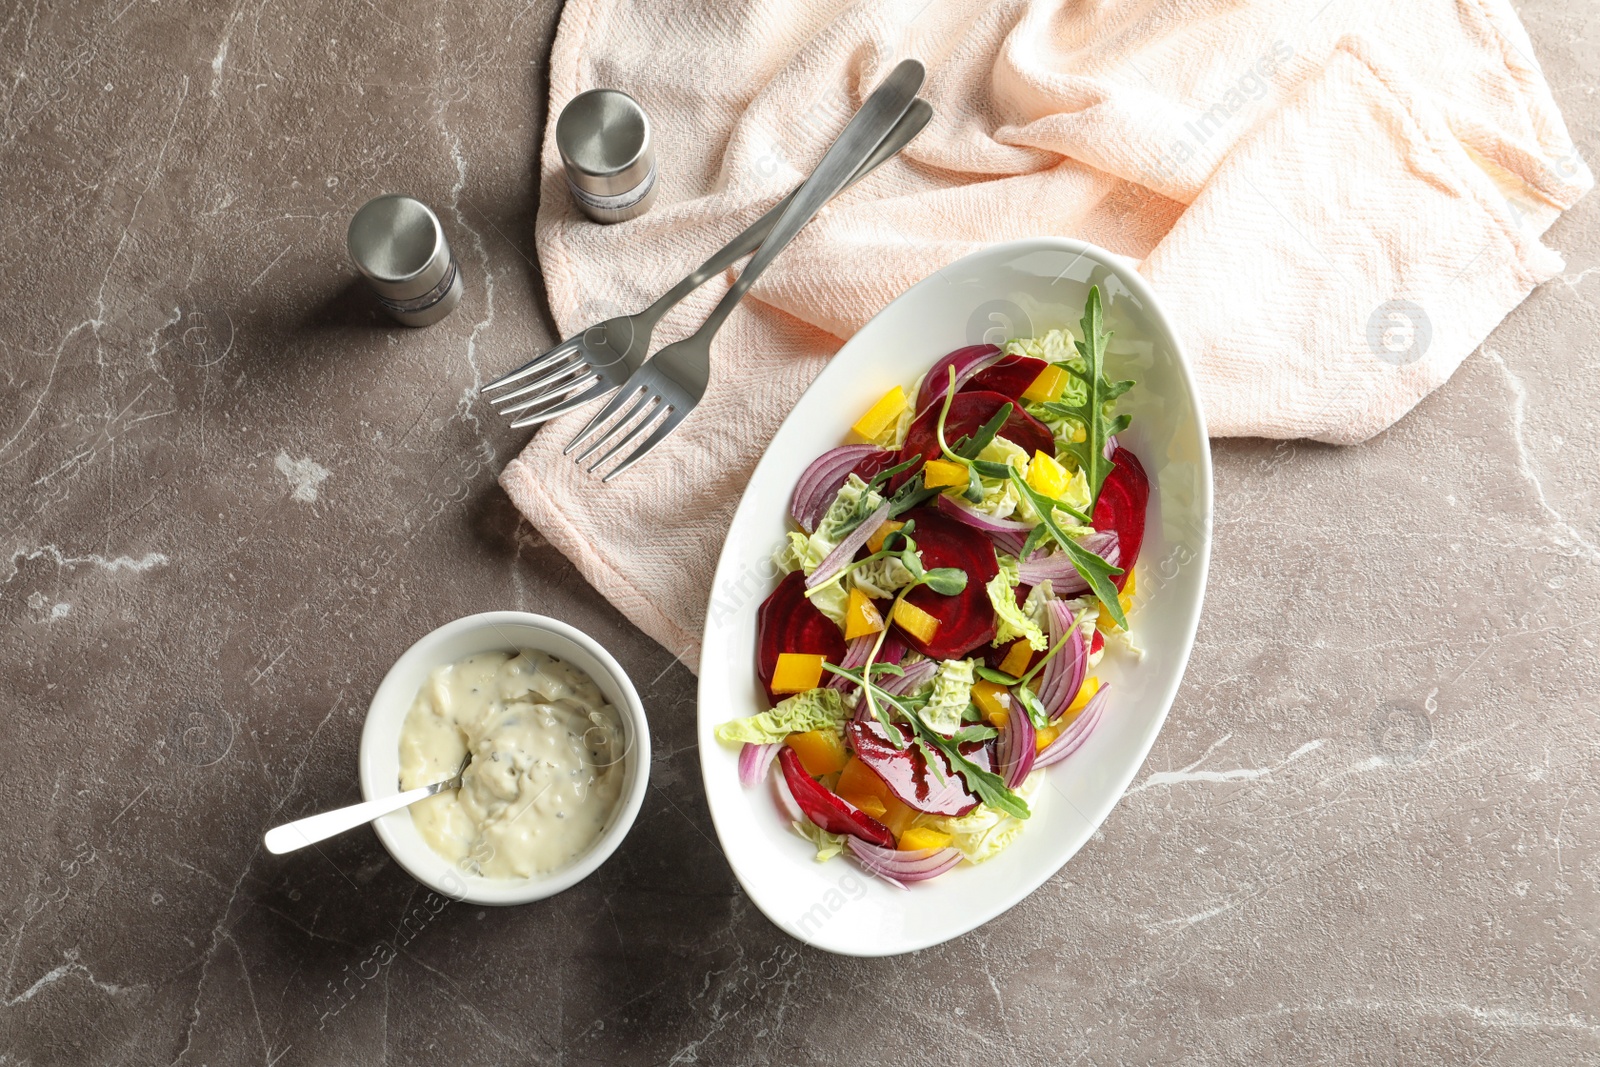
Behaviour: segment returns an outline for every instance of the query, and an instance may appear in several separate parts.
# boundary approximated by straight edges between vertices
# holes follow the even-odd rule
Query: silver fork
[[[516,384],[520,387],[489,400],[500,414],[513,418],[512,428],[538,425],[576,409],[618,387],[645,361],[653,331],[661,318],[687,295],[759,247],[798,194],[798,187],[641,313],[615,317],[588,328],[483,387],[485,393]],[[925,101],[917,98],[869,158],[854,172],[846,186],[854,185],[906,146],[930,122],[934,109]]]
[[[702,398],[710,375],[710,344],[717,331],[764,270],[798,232],[848,181],[910,107],[926,73],[920,62],[905,59],[867,99],[803,185],[739,277],[695,333],[664,348],[636,370],[607,405],[562,450],[568,455],[610,419],[616,419],[575,459],[580,465],[592,454],[610,443],[611,447],[587,468],[591,473],[643,436],[642,442],[602,478],[607,482],[637,462],[677,427]]]

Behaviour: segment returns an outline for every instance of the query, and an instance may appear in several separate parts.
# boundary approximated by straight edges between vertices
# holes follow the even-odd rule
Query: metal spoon
[[[371,822],[384,815],[446,790],[460,788],[463,773],[471,761],[470,751],[464,758],[455,775],[448,779],[391,796],[361,803],[306,817],[271,829],[264,836],[264,845],[272,854],[284,854],[307,846],[348,830]]]

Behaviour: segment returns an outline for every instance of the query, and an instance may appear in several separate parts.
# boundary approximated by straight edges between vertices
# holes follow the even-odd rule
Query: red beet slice
[[[1113,468],[1104,481],[1092,515],[1094,527],[1098,530],[1113,530],[1118,534],[1119,565],[1124,573],[1111,577],[1115,586],[1120,592],[1136,562],[1142,545],[1150,488],[1148,478],[1136,455],[1119,445],[1114,451],[1112,457]]]
[[[992,391],[960,392],[953,398],[945,429],[945,441],[953,447],[960,438],[976,434],[1003,405],[1012,404],[1014,409],[997,434],[1025,449],[1030,456],[1037,450],[1054,456],[1054,442],[1048,427],[1019,408],[1011,397]],[[909,428],[906,441],[895,460],[897,464],[919,454],[923,462],[940,457],[937,433],[937,425],[943,402],[942,398],[922,409]],[[915,474],[919,466],[894,477],[891,490]]]
[[[797,804],[809,820],[830,833],[850,835],[885,848],[895,848],[895,838],[887,827],[825,788],[807,774],[794,750],[786,746],[781,749],[779,757],[786,783]]]
[[[918,413],[937,397],[942,399],[948,387],[950,369],[955,367],[959,391],[971,379],[964,376],[971,367],[987,359],[999,356],[1001,350],[992,343],[962,347],[953,351],[937,360],[925,375],[916,399],[916,408]]]
[[[1021,395],[1034,381],[1047,365],[1044,360],[1023,356],[1008,356],[971,378],[961,391],[994,391],[1019,400]]]
[[[850,743],[856,755],[885,782],[898,799],[914,809],[925,813],[956,816],[971,812],[980,799],[968,789],[963,778],[953,770],[943,754],[933,750],[939,772],[936,776],[920,746],[894,747],[883,725],[876,721],[851,721],[846,728]],[[991,750],[981,742],[961,745],[960,752],[975,764],[985,769],[992,769]],[[910,726],[896,724],[905,739],[911,738]]]
[[[899,518],[917,522],[911,536],[922,553],[922,566],[929,571],[936,567],[953,567],[967,574],[967,587],[954,596],[944,596],[923,585],[906,594],[906,600],[939,620],[939,627],[927,644],[897,628],[907,644],[931,659],[954,659],[973,646],[994,639],[994,608],[984,587],[1001,571],[994,554],[994,544],[987,536],[932,507],[913,508]]]
[[[824,655],[832,663],[841,664],[845,653],[845,643],[841,628],[804,597],[804,574],[796,570],[786,576],[758,610],[757,670],[759,679],[774,704],[782,698],[772,692],[770,685],[779,655],[786,652]]]

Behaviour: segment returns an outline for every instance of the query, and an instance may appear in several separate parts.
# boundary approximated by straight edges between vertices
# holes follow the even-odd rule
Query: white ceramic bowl
[[[407,649],[388,672],[373,697],[362,733],[359,758],[362,795],[368,800],[399,793],[399,738],[403,723],[426,677],[436,668],[478,653],[535,649],[559,658],[588,673],[621,717],[625,734],[624,785],[610,823],[591,849],[576,862],[549,875],[525,879],[490,878],[469,874],[435,851],[421,838],[407,809],[391,813],[373,823],[380,840],[395,860],[423,885],[452,899],[487,905],[521,904],[549,897],[576,884],[600,866],[616,850],[637,817],[647,786],[651,752],[648,725],[637,691],[616,660],[588,635],[560,621],[525,612],[503,611],[466,616],[437,628]]]
[[[796,405],[756,468],[731,524],[713,584],[700,668],[698,741],[711,814],[730,865],[755,904],[777,925],[817,947],[847,955],[880,956],[917,950],[957,936],[1001,914],[1048,879],[1087,841],[1128,786],[1149,750],[1177,693],[1198,624],[1210,550],[1212,486],[1207,434],[1181,344],[1153,294],[1127,260],[1082,242],[1046,237],[997,245],[945,267],[895,300],[845,344]],[[873,878],[844,857],[818,864],[811,846],[788,828],[768,789],[745,790],[737,779],[737,751],[714,740],[714,727],[767,706],[754,669],[757,608],[777,582],[769,556],[782,542],[791,492],[804,469],[824,450],[846,442],[851,423],[894,384],[908,386],[945,353],[973,342],[1036,335],[1055,327],[1077,328],[1090,284],[1101,288],[1109,330],[1108,376],[1138,380],[1118,409],[1133,414],[1132,427],[1120,438],[1145,465],[1153,491],[1139,564],[1133,635],[1148,652],[1139,665],[1111,653],[1095,672],[1113,687],[1105,717],[1079,752],[1048,770],[1026,829],[1006,851],[979,866],[964,864],[937,879],[901,890]]]

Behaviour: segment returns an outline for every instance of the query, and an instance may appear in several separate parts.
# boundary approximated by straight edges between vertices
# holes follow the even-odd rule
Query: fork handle
[[[923,65],[913,58],[902,61],[866,101],[791,200],[751,260],[694,336],[708,341],[770,263],[821,208],[847,185],[860,166],[871,156],[909,109],[926,74]]]
[[[693,291],[761,246],[798,195],[801,187],[797,187],[641,313],[654,322]],[[898,153],[918,135],[932,118],[933,109],[925,100],[915,99],[896,125],[849,179],[844,188],[850,188]]]

